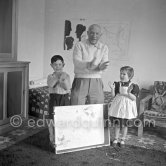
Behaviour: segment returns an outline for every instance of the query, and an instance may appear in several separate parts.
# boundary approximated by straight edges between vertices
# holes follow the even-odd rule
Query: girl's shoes
[[[112,146],[115,147],[117,146],[118,142],[118,140],[116,139],[112,142]]]
[[[125,146],[125,142],[122,138],[120,142],[118,142],[118,139],[116,139],[112,142],[112,146],[115,147],[118,145],[119,146],[122,148],[126,147]]]
[[[126,141],[122,140],[120,142],[120,147],[123,148],[125,147],[125,142]]]

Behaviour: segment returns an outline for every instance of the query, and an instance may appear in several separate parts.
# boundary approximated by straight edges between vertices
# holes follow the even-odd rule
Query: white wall
[[[31,62],[29,70],[30,74],[30,80],[33,79],[42,78],[43,76],[43,67],[44,47],[44,36],[45,6],[45,0],[19,0],[18,3],[18,60],[21,61],[27,61]]]
[[[43,0],[20,0],[19,7],[19,41],[18,52],[19,56],[18,60],[31,60],[30,73],[30,78],[37,77],[39,78],[47,76],[52,70],[49,64],[51,56],[55,54],[62,54],[66,62],[65,70],[73,77],[72,51],[63,51],[64,21],[67,19],[78,19],[82,18],[94,20],[105,20],[109,22],[131,22],[131,29],[128,54],[129,55],[129,59],[125,61],[118,61],[112,60],[109,68],[107,72],[103,74],[103,80],[105,85],[105,89],[108,89],[107,82],[110,80],[119,80],[119,68],[124,65],[130,65],[134,67],[135,73],[134,81],[138,83],[142,87],[146,88],[154,82],[154,80],[161,80],[166,81],[165,73],[166,67],[165,63],[166,59],[165,53],[166,49],[166,0],[83,0],[45,0],[45,5]]]

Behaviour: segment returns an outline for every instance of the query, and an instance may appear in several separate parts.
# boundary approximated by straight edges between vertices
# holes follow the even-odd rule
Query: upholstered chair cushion
[[[154,84],[154,88],[153,92],[152,101],[151,111],[153,111],[161,113],[166,114],[166,82],[160,81],[155,81]]]

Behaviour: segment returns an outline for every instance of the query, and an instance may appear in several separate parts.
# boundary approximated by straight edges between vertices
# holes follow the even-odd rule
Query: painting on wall
[[[71,50],[73,48],[74,42],[75,44],[78,40],[79,41],[83,40],[83,36],[85,37],[86,37],[85,33],[84,36],[83,33],[86,32],[87,27],[85,26],[87,25],[83,25],[84,23],[84,21],[79,23],[79,22],[76,23],[75,21],[67,20],[65,20],[64,36],[64,50]]]
[[[107,121],[105,115],[109,113],[105,105],[101,104],[93,104],[91,105],[85,105],[69,106],[55,107],[54,110],[55,133],[56,154],[64,153],[86,149],[103,146],[109,145],[109,131],[108,127],[105,122]]]
[[[107,45],[109,49],[110,59],[120,60],[124,60],[128,58],[128,51],[130,35],[130,27],[131,27],[129,22],[115,22],[100,20],[77,19],[76,19],[73,19],[69,20],[65,20],[64,41],[64,50],[72,50],[75,43],[85,39],[87,38],[87,32],[88,28],[91,24],[95,23],[100,25],[102,29],[102,35],[100,40]]]

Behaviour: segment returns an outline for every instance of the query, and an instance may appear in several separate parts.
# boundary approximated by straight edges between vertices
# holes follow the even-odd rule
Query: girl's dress
[[[117,118],[128,119],[132,119],[137,117],[137,107],[135,99],[134,101],[125,96],[119,95],[122,94],[128,94],[127,91],[129,87],[132,84],[133,88],[134,89],[130,92],[138,97],[139,89],[138,85],[134,84],[130,82],[128,86],[122,86],[122,83],[120,82],[115,82],[115,95],[116,95],[114,99],[109,107],[109,113],[108,111],[109,116],[115,117]]]

